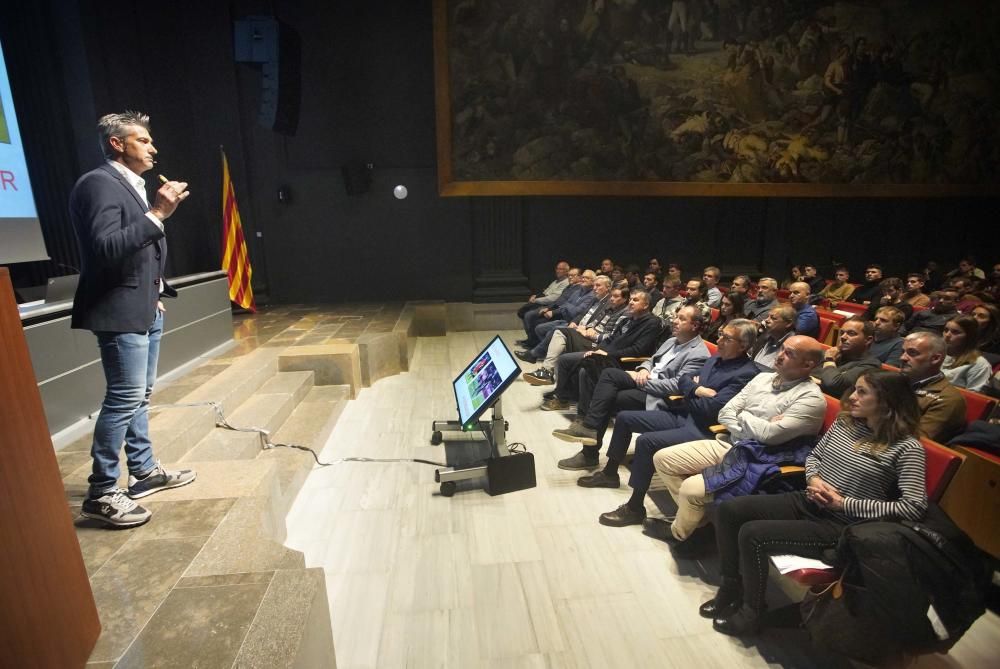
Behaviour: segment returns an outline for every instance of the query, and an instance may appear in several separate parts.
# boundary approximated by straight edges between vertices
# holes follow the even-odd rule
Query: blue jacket
[[[554,320],[564,320],[568,323],[575,322],[584,315],[597,300],[597,297],[593,290],[580,286],[580,290],[561,300],[552,308]]]
[[[804,465],[806,457],[818,441],[816,435],[795,439],[778,450],[764,445],[753,439],[742,440],[735,443],[725,455],[720,463],[706,468],[702,471],[706,492],[714,494],[714,501],[718,502],[733,497],[745,496],[753,493],[763,480],[778,473],[780,465]]]
[[[798,334],[812,337],[818,339],[820,328],[819,316],[812,305],[806,304],[797,314],[794,330]]]
[[[752,360],[746,356],[729,360],[723,360],[716,354],[707,359],[699,371],[682,375],[678,382],[678,390],[684,397],[684,406],[700,430],[706,431],[710,426],[718,424],[718,415],[723,406],[730,400],[758,373],[758,369]],[[698,387],[705,387],[716,391],[716,395],[710,398],[697,396],[695,392]],[[698,382],[693,381],[698,376]]]

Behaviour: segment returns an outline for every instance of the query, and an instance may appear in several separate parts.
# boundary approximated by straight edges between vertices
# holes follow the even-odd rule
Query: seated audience
[[[682,269],[680,265],[676,263],[669,263],[667,268],[667,272],[666,277],[668,278],[677,279],[679,282],[682,281]]]
[[[977,320],[979,333],[977,347],[983,354],[1000,354],[1000,309],[994,304],[984,303],[975,306],[970,313]]]
[[[978,281],[967,277],[959,277],[949,280],[948,285],[958,293],[958,302],[956,306],[957,310],[964,313],[969,312],[976,305],[982,303],[982,299],[977,293],[977,289]]]
[[[878,309],[872,322],[874,329],[874,337],[870,352],[876,358],[883,364],[899,367],[903,346],[903,339],[900,334],[900,330],[905,320],[903,312],[894,306],[886,306]]]
[[[992,373],[991,365],[980,353],[976,346],[978,339],[978,325],[975,317],[965,314],[952,317],[945,325],[943,332],[946,354],[942,368],[945,377],[955,386],[978,392],[981,392],[988,387]]]
[[[777,295],[778,285],[775,279],[768,277],[763,277],[758,282],[758,289],[755,299],[749,300],[746,304],[744,312],[747,317],[762,323],[774,308],[780,305]]]
[[[574,308],[584,296],[592,297],[592,284],[594,273],[590,272],[590,281],[585,281],[582,272],[577,268],[571,268],[567,276],[569,284],[560,296],[549,305],[539,307],[524,314],[523,325],[526,334],[526,338],[515,343],[531,348],[538,344],[541,335],[536,334],[535,330],[541,324],[561,321],[556,315],[563,306],[570,305]]]
[[[957,312],[958,292],[951,288],[946,288],[932,294],[930,308],[915,313],[907,322],[905,328],[905,332],[927,331],[942,334],[945,323]]]
[[[930,260],[926,264],[923,272],[925,279],[925,289],[928,293],[932,293],[940,289],[944,284],[945,278],[940,270],[937,262]]]
[[[838,266],[835,270],[833,282],[823,287],[819,292],[820,297],[827,299],[834,303],[848,299],[854,291],[854,286],[849,281],[849,272],[846,266]]]
[[[644,498],[654,475],[653,457],[662,449],[684,443],[712,438],[710,427],[718,423],[718,412],[755,377],[757,370],[746,356],[747,348],[755,337],[756,327],[750,320],[738,319],[725,328],[717,354],[708,359],[700,368],[680,378],[675,396],[650,408],[647,400],[647,410],[622,411],[617,415],[604,469],[578,479],[579,486],[617,488],[620,484],[618,470],[625,458],[633,433],[639,433],[628,483],[633,494],[626,503],[613,511],[602,514],[598,519],[601,524],[617,527],[640,523],[645,517]],[[597,451],[595,446],[593,454],[596,464]]]
[[[646,271],[652,273],[658,277],[661,275],[663,270],[660,261],[654,257],[649,260]]]
[[[790,269],[790,276],[781,282],[781,288],[783,289],[790,290],[791,285],[796,282],[803,280],[803,274],[799,265],[793,265]]]
[[[997,263],[993,268],[986,287],[984,289],[987,294],[992,298],[993,303],[1000,303],[1000,263]]]
[[[729,430],[729,435],[684,443],[661,450],[653,456],[654,467],[677,504],[677,513],[673,522],[651,521],[646,523],[646,533],[669,543],[677,557],[692,557],[703,547],[705,534],[696,531],[705,525],[705,512],[714,495],[707,489],[703,470],[721,463],[733,444],[746,440],[754,440],[773,451],[782,446],[792,451],[801,447],[804,439],[817,436],[821,428],[826,408],[826,401],[818,387],[809,379],[822,357],[822,345],[808,337],[794,336],[787,340],[775,361],[775,373],[759,373],[719,411],[719,422]]]
[[[777,495],[751,495],[723,501],[718,507],[717,534],[722,582],[716,597],[699,607],[701,616],[713,619],[713,628],[729,635],[752,635],[760,630],[771,555],[789,553],[819,559],[838,544],[842,531],[849,523],[865,520],[921,520],[928,504],[925,488],[925,451],[918,439],[919,416],[917,402],[905,377],[896,373],[871,370],[861,376],[846,403],[845,410],[806,459],[807,490]]]
[[[610,258],[606,258],[601,261],[600,265],[600,269],[598,270],[597,274],[611,277],[611,275],[615,266],[614,262]]]
[[[745,300],[751,299],[750,293],[752,288],[752,283],[750,277],[746,275],[737,275],[733,280],[731,284],[729,294],[740,294],[744,296]]]
[[[627,281],[630,292],[641,290],[644,290],[643,285],[643,276],[638,265],[632,264],[627,266],[625,273],[625,280]]]
[[[612,280],[612,286],[632,291],[631,290],[626,279],[624,270],[616,264],[611,271],[610,276]]]
[[[771,371],[774,367],[774,362],[782,346],[787,339],[795,334],[793,326],[796,318],[796,313],[794,309],[786,304],[774,307],[762,324],[764,329],[762,335],[758,337],[750,355],[757,367],[763,371]]]
[[[719,335],[723,328],[734,320],[743,318],[745,294],[731,292],[723,296],[720,309],[719,317],[709,323],[704,332],[703,337],[705,340],[717,344]]]
[[[906,302],[902,298],[903,293],[901,280],[895,277],[890,277],[882,280],[879,285],[881,293],[881,297],[876,300],[872,300],[864,314],[865,320],[873,321],[879,308],[887,306],[892,306],[900,310],[904,315],[904,321],[909,319],[913,314],[913,307]]]
[[[810,290],[808,284],[804,282],[792,283],[789,289],[789,302],[796,313],[795,330],[796,334],[818,338],[820,329],[819,317],[815,309],[809,302]]]
[[[879,299],[881,292],[880,284],[883,278],[883,274],[882,267],[877,264],[871,264],[866,266],[864,283],[860,286],[855,288],[848,301],[866,305],[875,300]]]
[[[677,279],[668,277],[663,280],[662,287],[661,299],[655,303],[652,311],[663,323],[665,332],[669,332],[673,318],[676,312],[684,302],[684,298],[680,296],[680,286],[681,282]]]
[[[630,296],[629,291],[615,288],[610,291],[603,312],[598,309],[595,313],[586,315],[579,324],[570,324],[553,332],[547,346],[541,366],[532,372],[525,372],[522,376],[530,385],[553,385],[555,381],[555,367],[558,357],[564,353],[580,352],[588,350],[600,345],[614,332],[618,320],[626,313]],[[610,278],[602,274],[595,282],[595,286],[606,281],[610,286]]]
[[[713,308],[717,308],[721,305],[722,291],[717,287],[721,273],[719,267],[709,266],[704,269],[702,280],[706,287],[707,297],[706,301],[709,306]]]
[[[907,275],[906,289],[903,294],[903,300],[915,308],[919,307],[922,308],[928,307],[930,303],[930,297],[923,292],[926,280],[923,274],[919,273],[911,273]]]
[[[826,282],[824,278],[818,274],[816,266],[809,264],[803,266],[803,281],[809,285],[811,295],[818,295],[822,289],[826,286]]]
[[[573,457],[559,461],[558,466],[563,469],[591,469],[597,466],[600,447],[610,418],[616,410],[653,409],[663,406],[666,398],[679,393],[679,382],[684,375],[697,373],[709,357],[708,350],[699,334],[705,324],[702,314],[693,307],[683,307],[676,314],[672,337],[659,347],[651,358],[632,371],[610,368],[602,371],[596,384],[592,384],[582,373],[580,380],[580,397],[577,414],[581,419],[567,428],[554,430],[552,435],[565,441],[582,443],[583,449]]]
[[[547,411],[568,409],[570,401],[579,397],[580,384],[579,372],[594,376],[604,367],[621,367],[620,358],[625,357],[641,357],[653,353],[655,342],[661,330],[661,321],[651,313],[647,293],[639,291],[630,295],[628,308],[624,316],[618,320],[614,331],[602,342],[585,351],[563,353],[556,361],[556,388],[546,395],[541,409]]]
[[[684,306],[694,306],[701,310],[706,320],[711,318],[711,309],[709,305],[707,296],[708,288],[706,283],[698,279],[689,279],[686,284]]]
[[[904,340],[904,346],[900,364],[902,372],[908,379],[916,395],[920,414],[920,431],[932,440],[944,443],[964,430],[966,425],[966,404],[962,395],[945,377],[941,371],[945,356],[945,345],[942,336],[931,332],[919,332],[908,335]]]
[[[654,306],[662,299],[662,295],[658,288],[659,282],[658,275],[654,272],[646,272],[643,276],[643,284],[642,289],[649,293],[651,302]]]
[[[839,341],[836,347],[826,349],[821,367],[816,376],[824,393],[836,398],[840,397],[853,386],[855,381],[861,374],[870,369],[880,369],[881,362],[871,354],[870,349],[873,341],[874,329],[872,323],[858,317],[848,319],[840,326]]]
[[[976,261],[972,256],[968,256],[959,261],[958,267],[947,274],[945,278],[952,279],[962,277],[966,277],[975,280],[984,280],[986,276],[984,271],[976,266]]]
[[[581,285],[592,282],[591,292],[579,294],[581,299],[551,307],[553,315],[550,320],[541,323],[535,327],[535,338],[541,340],[533,348],[522,351],[515,351],[515,355],[521,360],[532,363],[544,357],[554,335],[560,328],[567,327],[576,328],[582,325],[597,323],[608,309],[610,300],[610,278],[606,276],[596,276],[588,269],[583,275]]]
[[[546,306],[554,303],[569,284],[568,276],[570,271],[569,263],[560,260],[555,267],[555,278],[542,292],[530,296],[528,302],[520,307],[517,312],[518,317],[523,319],[528,312],[536,310],[541,306]]]

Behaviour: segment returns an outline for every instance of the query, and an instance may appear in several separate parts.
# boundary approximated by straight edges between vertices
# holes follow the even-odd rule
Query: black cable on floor
[[[274,443],[270,439],[270,431],[259,427],[240,427],[230,424],[224,414],[221,404],[213,401],[201,401],[203,402],[180,403],[150,406],[150,411],[168,408],[186,408],[202,406],[211,406],[216,413],[216,427],[233,431],[258,433],[263,450],[274,448],[286,448],[298,450],[310,453],[318,466],[326,467],[345,462],[375,462],[379,463],[398,462],[410,462],[440,467],[450,467],[447,464],[418,458],[387,458],[353,457],[338,458],[330,462],[322,462],[315,451],[311,447],[295,444]]]

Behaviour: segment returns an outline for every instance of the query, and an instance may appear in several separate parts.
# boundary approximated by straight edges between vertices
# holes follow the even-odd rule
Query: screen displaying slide
[[[493,403],[494,397],[519,371],[518,365],[499,337],[495,337],[492,341],[454,381],[454,391],[461,423],[465,425]]]
[[[41,231],[31,186],[29,181],[25,156],[13,103],[13,99],[2,47],[0,43],[0,263],[9,263],[48,259]]]

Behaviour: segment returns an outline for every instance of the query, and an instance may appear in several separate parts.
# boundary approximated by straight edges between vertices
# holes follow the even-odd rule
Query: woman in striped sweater
[[[863,374],[845,400],[843,412],[806,459],[807,490],[779,495],[757,495],[726,500],[718,506],[717,534],[723,583],[715,597],[701,606],[700,615],[714,619],[713,626],[719,632],[736,635],[754,634],[759,630],[771,554],[791,554],[820,559],[825,551],[835,547],[845,525],[860,520],[919,520],[927,509],[924,450],[918,439],[919,412],[916,398],[904,375],[874,369]]]

